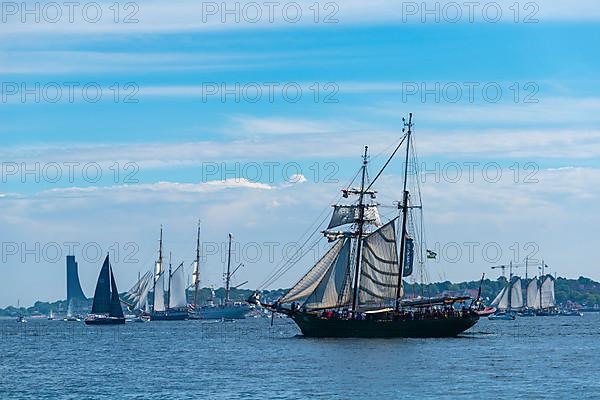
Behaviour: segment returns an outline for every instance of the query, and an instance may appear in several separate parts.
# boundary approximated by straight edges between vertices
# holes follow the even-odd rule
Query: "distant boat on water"
[[[231,283],[232,277],[235,273],[242,265],[242,263],[232,271],[231,268],[231,248],[233,235],[229,233],[227,268],[225,276],[225,297],[222,304],[216,304],[215,301],[214,291],[211,290],[212,295],[207,304],[200,306],[198,304],[199,272],[200,227],[198,229],[196,258],[193,275],[195,290],[193,309],[193,313],[191,313],[191,319],[202,319],[217,320],[222,319],[226,320],[237,319],[243,319],[251,311],[252,306],[245,302],[236,302],[230,299]]]
[[[17,322],[20,323],[27,323],[27,321],[23,315],[22,315],[20,307],[20,300],[18,300],[17,303],[18,315],[16,319]]]
[[[148,314],[151,321],[169,321],[184,320],[188,319],[186,292],[185,274],[182,262],[173,272],[171,260],[169,262],[169,271],[165,270],[163,264],[163,231],[161,226],[159,249],[159,257],[155,265],[153,287],[153,300],[152,311]],[[165,279],[167,284],[166,301],[165,300]]]
[[[73,300],[70,300],[68,304],[67,313],[66,315],[63,319],[63,321],[68,322],[80,322],[81,318],[78,316],[73,314]]]
[[[56,316],[54,314],[53,310],[50,310],[50,312],[47,318],[49,320],[56,320]]]
[[[108,254],[107,254],[99,275],[94,295],[91,313],[85,320],[86,325],[111,325],[124,324],[125,320],[113,272],[110,263]]]
[[[491,306],[496,308],[498,311],[497,313],[488,317],[491,320],[514,320],[517,312],[523,310],[524,306],[523,300],[522,281],[520,277],[516,276],[512,276],[511,272],[509,281],[507,284],[500,292],[492,302]]]

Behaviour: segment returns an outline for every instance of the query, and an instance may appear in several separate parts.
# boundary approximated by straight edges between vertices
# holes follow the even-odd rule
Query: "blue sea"
[[[515,321],[490,321],[485,319],[460,337],[449,339],[304,339],[290,319],[276,319],[272,328],[269,319],[249,319],[232,322],[197,321],[132,323],[116,327],[88,327],[82,323],[29,319],[26,325],[11,319],[0,320],[0,399],[306,399],[558,399],[600,399],[600,314],[587,314],[582,317],[545,317],[519,318]]]

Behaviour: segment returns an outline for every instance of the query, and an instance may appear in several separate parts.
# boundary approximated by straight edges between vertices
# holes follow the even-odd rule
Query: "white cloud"
[[[86,22],[80,9],[76,12],[74,22],[69,22],[67,9],[63,11],[63,16],[58,23],[48,23],[48,18],[42,18],[42,23],[20,23],[20,12],[14,15],[6,15],[7,20],[0,35],[29,34],[45,34],[79,35],[92,34],[99,35],[189,32],[286,28],[291,29],[309,26],[328,28],[332,26],[323,23],[324,18],[329,16],[338,21],[335,25],[341,26],[367,24],[422,24],[422,10],[439,7],[438,15],[441,21],[449,21],[455,12],[446,11],[444,2],[429,0],[422,2],[400,2],[392,0],[375,0],[367,2],[359,0],[345,0],[341,2],[332,2],[337,9],[329,7],[325,10],[325,3],[318,3],[322,8],[318,16],[320,23],[315,24],[314,0],[283,1],[271,13],[268,7],[262,6],[263,2],[255,2],[251,0],[219,2],[197,2],[189,0],[173,0],[168,2],[153,0],[147,0],[136,4],[139,8],[133,17],[140,22],[134,23],[123,23],[123,19],[134,10],[122,10],[117,23],[114,22],[114,12],[109,8],[113,3],[106,1],[99,2],[103,13],[102,19],[95,23]],[[531,15],[541,23],[561,21],[599,21],[600,13],[595,0],[573,0],[565,3],[553,0],[539,0],[535,2],[522,4],[518,20],[522,21],[524,17]],[[502,12],[501,23],[514,23],[514,12],[510,7],[515,3],[511,0],[502,0],[497,2]],[[221,6],[224,2],[230,10],[239,4],[238,23],[235,15],[230,15],[223,24]],[[475,23],[486,23],[483,4],[477,4],[473,14]],[[302,16],[295,24],[287,21],[294,20],[297,12],[294,8],[285,13],[283,9],[291,3],[299,4]],[[252,22],[255,11],[246,9],[246,4],[260,4],[261,18],[256,22]],[[471,20],[469,7],[461,7],[461,23],[467,23]],[[215,16],[207,9],[213,5],[219,8]],[[525,8],[525,4],[534,4],[538,9]],[[436,24],[434,17],[429,16],[428,24]],[[494,18],[495,10],[491,10],[485,15]],[[416,13],[410,10],[417,6]]]

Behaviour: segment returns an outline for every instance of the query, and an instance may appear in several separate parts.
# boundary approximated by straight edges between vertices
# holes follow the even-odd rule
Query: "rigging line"
[[[274,276],[279,274],[279,271],[286,267],[286,263],[287,264],[295,257],[297,253],[295,253],[293,257],[288,260],[282,259],[271,271],[258,287],[258,289],[262,289],[267,286],[275,282],[278,278],[271,282]],[[321,212],[300,237],[298,242],[302,241],[303,239],[314,225],[322,216],[326,211],[330,209],[330,206],[326,206]],[[307,237],[302,246],[298,248],[297,252],[301,251],[303,247],[327,220],[329,216],[325,216],[325,217],[315,228]],[[343,186],[349,188],[352,184],[360,172],[361,172],[362,168],[359,168],[354,176],[347,185]],[[333,203],[341,197],[337,194],[329,203]],[[301,257],[295,262],[297,262],[303,257]],[[294,263],[292,266],[296,264]]]
[[[366,191],[368,191],[374,184],[375,183],[392,160],[406,139],[408,135],[408,133],[404,135],[404,136],[400,142],[396,147],[394,151],[390,156],[384,165],[376,176],[373,180],[365,190]]]
[[[306,251],[297,258],[296,262],[292,262],[293,259],[297,257],[298,251],[303,248],[299,248],[289,260],[275,273],[269,279],[261,288],[265,287],[274,283],[278,280],[294,266],[295,266],[297,262],[305,256],[317,246],[320,242],[320,238],[310,245],[310,246]]]

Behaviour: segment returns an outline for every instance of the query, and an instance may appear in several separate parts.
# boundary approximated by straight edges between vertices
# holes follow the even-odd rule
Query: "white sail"
[[[327,229],[329,229],[347,224],[354,223],[359,220],[359,208],[355,205],[335,205],[333,214]],[[381,226],[380,216],[376,205],[369,205],[365,207],[364,219],[366,223],[370,223],[376,226]]]
[[[545,277],[541,286],[541,308],[547,308],[555,306],[554,278],[549,275]]]
[[[199,284],[200,279],[199,270],[199,263],[196,261],[195,260],[193,264],[192,281],[192,285],[196,285]]]
[[[505,286],[492,302],[491,305],[501,311],[506,310],[508,307],[508,292],[506,287]]]
[[[399,267],[396,240],[395,219],[388,223],[368,236],[363,240],[362,259],[360,278],[359,300],[361,304],[378,303],[396,299],[399,274]]]
[[[523,301],[522,282],[520,278],[515,278],[511,286],[510,307],[512,309],[521,309],[524,305]]]
[[[350,275],[348,270],[349,266],[351,249],[351,240],[345,239],[344,244],[335,261],[328,270],[312,294],[307,300],[304,305],[309,308],[330,308],[349,303],[350,297],[350,288],[349,279]]]
[[[280,299],[280,303],[290,303],[301,299],[305,299],[313,293],[329,269],[337,258],[344,244],[344,240],[338,240],[335,244],[316,264],[313,268]]]
[[[142,278],[143,282],[141,284],[139,289],[140,289],[139,293],[135,302],[134,308],[141,310],[147,308],[148,300],[148,295],[151,287],[152,281],[152,273],[148,272],[145,276],[146,279]]]
[[[141,297],[145,296],[144,290],[148,287],[152,280],[152,272],[148,271],[139,279],[133,287],[129,290],[125,296],[126,297],[131,300],[131,302],[135,303],[139,302]]]
[[[162,263],[161,261],[157,261],[155,264],[155,269],[154,273],[155,275],[155,279],[158,279],[159,275],[163,272],[163,268]]]
[[[533,309],[540,309],[540,296],[538,280],[537,278],[533,278],[527,286],[526,291],[526,304],[528,308]]]
[[[185,272],[184,271],[183,264],[182,264],[172,273],[170,281],[169,308],[184,308],[187,306],[186,293]]]
[[[165,275],[163,272],[158,278],[154,286],[154,311],[157,312],[165,311],[164,287],[164,279]]]
[[[67,313],[66,317],[72,317],[73,315],[72,306],[73,308],[73,300],[70,300],[68,304]]]

